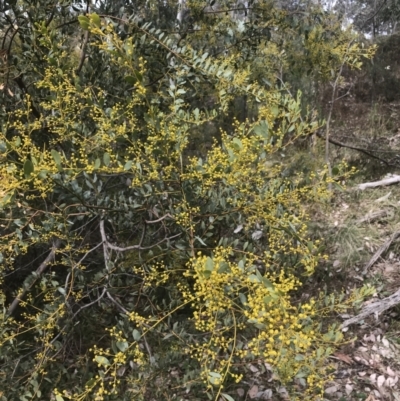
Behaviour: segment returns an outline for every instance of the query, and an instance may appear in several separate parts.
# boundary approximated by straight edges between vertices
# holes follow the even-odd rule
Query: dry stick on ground
[[[389,177],[379,181],[371,182],[360,184],[356,187],[357,189],[362,190],[366,189],[367,188],[372,188],[389,185],[395,184],[400,182],[400,175],[393,175]]]
[[[361,224],[366,222],[371,223],[379,218],[388,216],[390,212],[387,210],[378,210],[380,211],[372,212],[371,212],[367,214],[363,217],[357,220],[356,223]]]
[[[378,314],[400,303],[400,289],[392,295],[381,300],[368,305],[364,308],[361,311],[357,316],[351,318],[344,321],[341,326],[342,329],[348,326],[359,322],[369,316],[373,314]]]
[[[58,249],[60,245],[60,240],[57,239],[54,243],[52,249],[49,254],[46,258],[41,264],[36,271],[37,278],[41,276],[51,262],[54,260],[55,256],[56,249]],[[28,292],[32,287],[34,283],[30,284],[32,285],[26,287],[14,300],[10,306],[8,310],[8,315],[12,315],[19,304],[21,302]]]
[[[381,300],[368,305],[362,309],[360,313],[356,316],[346,320],[342,323],[341,328],[345,328],[348,326],[359,322],[365,318],[373,314],[377,315],[390,308],[400,303],[400,290],[399,290],[392,295]],[[362,273],[364,276],[368,270],[380,257],[400,235],[400,231],[397,231],[382,245],[374,255],[369,262],[365,267]]]
[[[400,231],[397,231],[381,246],[373,256],[365,267],[362,273],[364,275],[367,273],[368,269],[374,265],[384,252],[386,252],[390,246],[400,235]]]

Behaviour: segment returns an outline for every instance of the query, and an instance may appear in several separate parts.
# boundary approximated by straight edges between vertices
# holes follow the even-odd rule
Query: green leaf
[[[252,274],[248,276],[248,280],[249,278],[250,282],[259,283],[260,281],[259,277],[256,276],[258,275]]]
[[[96,381],[96,379],[94,378],[92,378],[86,382],[85,387],[90,388],[94,385],[95,385]]]
[[[288,223],[290,227],[293,231],[295,233],[297,233],[296,227],[289,221]]]
[[[332,170],[332,175],[338,175],[339,173],[339,168],[337,167],[333,167]]]
[[[254,132],[258,135],[264,137],[262,138],[267,138],[269,129],[268,128],[268,123],[265,121],[261,121],[260,124],[255,127],[254,128]]]
[[[219,266],[218,273],[221,273],[230,271],[230,268],[228,263],[224,261],[223,261],[219,263]]]
[[[265,287],[269,289],[274,290],[275,287],[274,286],[270,280],[266,277],[262,277],[262,281]]]
[[[94,167],[95,170],[99,168],[101,164],[101,162],[99,158],[98,158],[95,160]]]
[[[271,296],[265,296],[263,299],[264,304],[267,305],[271,302],[272,302],[274,298]]]
[[[279,107],[275,105],[274,105],[270,107],[270,109],[272,113],[274,116],[274,117],[278,116],[279,112]]]
[[[239,292],[239,297],[242,304],[245,306],[247,305],[247,299],[245,295],[246,294],[240,293]]]
[[[95,355],[95,361],[99,364],[105,366],[109,366],[110,364],[109,360],[105,357],[97,355],[96,357]]]
[[[203,270],[202,273],[202,274],[206,279],[210,278],[211,274],[211,271],[207,270]]]
[[[93,12],[90,16],[90,20],[94,23],[92,24],[96,25],[99,29],[101,25],[101,20],[98,14],[94,13]]]
[[[86,16],[80,15],[78,18],[79,23],[82,29],[84,30],[88,30],[90,22],[88,18]]]
[[[295,378],[303,378],[307,376],[307,372],[303,371],[300,371],[300,372],[296,374]]]
[[[232,141],[234,145],[237,145],[235,146],[237,149],[241,149],[243,148],[242,141],[241,143],[240,139],[236,138],[233,138],[233,141]]]
[[[117,340],[116,345],[121,352],[125,352],[129,347],[129,346],[128,342],[124,341],[118,341]]]
[[[124,79],[126,82],[133,85],[138,81],[136,77],[129,75],[127,76],[125,76]]]
[[[226,399],[228,401],[235,401],[231,396],[225,393],[221,393],[222,397]]]
[[[205,266],[206,270],[212,272],[214,269],[214,262],[209,256],[206,261]]]
[[[124,166],[124,170],[127,171],[131,169],[133,162],[131,161],[127,161]]]
[[[27,159],[25,162],[23,167],[24,171],[25,178],[29,178],[31,174],[32,174],[34,170],[34,166],[31,160]]]
[[[136,78],[139,82],[142,82],[143,78],[141,73],[139,71],[135,70],[134,73],[134,74]]]
[[[141,336],[140,332],[136,329],[135,328],[132,332],[132,335],[135,341],[139,341],[141,337]]]
[[[110,163],[110,157],[109,153],[105,152],[107,153],[104,153],[103,158],[104,165],[108,167]]]
[[[196,239],[204,246],[208,246],[206,244],[200,237],[196,236],[195,235],[195,239]]]
[[[56,401],[64,401],[63,397],[59,395],[56,395],[55,397]]]
[[[60,287],[57,288],[57,289],[61,294],[65,296],[66,294],[66,292],[64,288]]]
[[[51,152],[51,154],[57,166],[61,166],[61,155],[56,150],[52,149]]]

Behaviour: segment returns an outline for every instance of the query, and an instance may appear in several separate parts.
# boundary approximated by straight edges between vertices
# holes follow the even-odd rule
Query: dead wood
[[[384,311],[400,303],[400,289],[390,296],[376,302],[370,304],[363,308],[360,313],[356,316],[346,320],[342,323],[341,327],[342,329],[351,325],[359,322],[369,316],[373,314],[378,315]]]
[[[362,274],[365,275],[370,267],[372,267],[379,259],[383,253],[387,251],[390,246],[400,235],[400,231],[397,231],[388,239],[385,242],[377,251],[370,260],[364,268]]]
[[[371,182],[360,184],[356,187],[357,189],[362,190],[366,189],[367,188],[373,188],[382,186],[391,185],[400,182],[400,175],[393,175],[389,177],[379,181]]]
[[[366,214],[366,215],[358,220],[357,221],[358,224],[361,224],[365,222],[369,222],[370,223],[382,217],[384,217],[388,216],[389,212],[388,210],[381,210],[374,212]]]

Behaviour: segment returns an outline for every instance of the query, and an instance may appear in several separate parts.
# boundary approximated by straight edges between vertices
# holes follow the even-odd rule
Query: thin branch
[[[375,13],[372,14],[372,16],[368,17],[361,26],[361,29],[365,28],[367,24],[369,21],[377,16],[387,2],[387,0],[384,0],[380,6],[378,8]]]
[[[109,292],[107,290],[107,297],[121,310],[126,314],[128,315],[131,313],[127,310],[113,298]]]
[[[89,31],[87,31],[85,32],[84,41],[82,47],[80,61],[76,71],[77,74],[79,74],[83,66],[86,56],[86,49],[89,37]]]
[[[104,287],[102,292],[98,298],[88,304],[81,306],[77,312],[76,311],[72,317],[73,320],[83,309],[84,309],[91,306],[99,301],[103,298],[106,293],[107,289],[108,288]]]
[[[107,297],[122,311],[127,315],[128,315],[131,313],[126,309],[114,299],[108,291],[107,292]],[[149,355],[151,364],[155,362],[154,361],[152,362],[152,353],[149,345],[146,339],[145,334],[143,334],[142,337],[144,341],[146,349]]]
[[[253,7],[244,7],[243,5],[243,7],[227,9],[222,10],[210,11],[203,11],[204,14],[213,14],[226,13],[234,11],[246,11],[251,10],[268,11],[266,10],[261,8]]]
[[[170,237],[167,237],[152,245],[151,246],[143,247],[139,245],[136,245],[123,248],[107,243],[107,245],[110,249],[115,250],[121,252],[123,252],[136,249],[141,250],[148,250],[153,248],[157,246],[166,241],[179,237],[182,234],[180,233],[177,234]]]
[[[100,225],[100,231],[103,243],[107,248],[111,249],[116,251],[123,252],[131,250],[147,250],[155,247],[166,241],[176,238],[182,234],[183,233],[179,233],[170,237],[166,237],[155,244],[145,247],[141,247],[141,242],[137,245],[130,246],[126,247],[121,247],[111,244],[107,239],[104,226],[104,220],[101,220]]]
[[[46,20],[45,26],[48,27],[53,19],[55,14],[56,8],[57,10],[56,6],[54,6],[52,11],[47,21]]]
[[[61,241],[57,239],[53,245],[52,249],[49,254],[46,258],[37,269],[36,272],[37,277],[31,285],[26,287],[22,292],[21,294],[16,297],[10,306],[8,310],[8,315],[12,315],[15,311],[20,302],[21,302],[28,292],[32,287],[37,278],[41,276],[48,266],[54,259],[56,250],[59,248]]]
[[[73,24],[78,22],[78,20],[76,19],[69,21],[59,25],[55,27],[55,29],[59,29],[65,26]]]
[[[388,166],[391,166],[391,163],[373,154],[367,150],[362,148],[357,147],[350,145],[345,144],[338,141],[329,137],[328,139],[330,143],[334,144],[334,145],[354,150],[358,151],[366,155],[382,162]],[[322,139],[326,139],[324,135],[319,132],[316,132],[317,136]]]
[[[148,224],[151,224],[159,222],[167,218],[168,218],[168,217],[173,219],[173,216],[168,213],[167,214],[156,220],[150,220],[152,221],[146,220],[144,221]]]
[[[73,266],[72,270],[81,264],[86,258],[90,253],[98,248],[103,244],[101,242],[94,247],[87,251],[83,257]],[[71,272],[69,272],[66,278],[65,285],[65,293],[67,293],[67,289],[69,278],[71,274]]]
[[[5,48],[5,42],[7,38],[8,34],[11,29],[13,29],[13,25],[11,23],[10,25],[5,32],[4,35],[1,47],[2,50],[6,49]]]

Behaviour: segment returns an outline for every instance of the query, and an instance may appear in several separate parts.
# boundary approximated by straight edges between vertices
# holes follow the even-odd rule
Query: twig
[[[391,163],[373,154],[367,150],[362,148],[357,147],[350,145],[345,144],[329,137],[328,139],[330,143],[334,144],[334,145],[354,150],[358,151],[368,156],[378,160],[382,162],[388,166],[391,166]],[[319,138],[327,140],[325,136],[319,132],[316,133]]]
[[[71,320],[72,320],[84,309],[91,306],[102,299],[104,296],[108,288],[104,287],[102,292],[98,298],[88,304],[84,305],[79,308],[77,312],[74,313]],[[55,339],[54,340],[55,342]]]
[[[103,243],[107,248],[121,252],[125,252],[131,250],[147,250],[153,248],[166,241],[176,238],[182,234],[183,233],[179,233],[170,237],[166,237],[155,244],[145,247],[141,246],[142,241],[143,239],[143,235],[140,243],[136,245],[125,247],[121,247],[114,245],[109,242],[108,241],[105,233],[104,224],[104,220],[101,220],[100,225],[100,231]]]
[[[179,237],[182,234],[180,233],[177,234],[170,237],[167,237],[152,245],[151,246],[143,247],[139,245],[135,245],[127,247],[124,248],[113,245],[112,244],[107,242],[107,246],[111,249],[116,251],[123,252],[136,249],[141,250],[147,250],[155,247],[166,241]]]
[[[79,74],[83,66],[85,60],[86,54],[86,49],[89,37],[89,31],[87,31],[85,32],[84,41],[82,47],[80,61],[76,71],[77,74]]]
[[[74,314],[71,319],[72,320],[84,309],[91,306],[102,299],[104,296],[106,292],[106,286],[105,288],[104,286],[103,291],[98,298],[88,304],[85,305],[80,307]],[[66,324],[59,332],[50,342],[52,344],[59,338],[66,328],[67,326]]]
[[[114,299],[108,291],[107,292],[107,297],[120,309],[126,314],[128,315],[131,313],[126,309]]]
[[[57,239],[53,245],[52,249],[49,254],[46,258],[37,269],[36,272],[37,278],[41,276],[51,262],[54,260],[55,256],[56,249],[58,249],[60,245],[61,241]],[[10,306],[8,310],[8,315],[12,315],[15,311],[20,302],[21,302],[36,281],[36,278],[33,283],[29,286],[24,289],[21,294],[16,297]]]
[[[387,210],[380,210],[375,212],[366,214],[366,215],[358,220],[357,221],[358,224],[361,224],[365,222],[369,222],[370,223],[380,218],[381,217],[386,217],[389,213],[389,211]]]
[[[128,315],[131,313],[126,309],[114,299],[108,291],[107,292],[107,297],[122,311],[127,315]],[[150,363],[154,363],[154,361],[152,361],[152,353],[149,345],[146,339],[145,334],[143,334],[142,337],[143,338],[146,349],[149,355],[150,361]]]
[[[172,216],[168,213],[164,216],[163,216],[156,220],[150,220],[152,221],[146,220],[144,221],[148,224],[151,224],[159,222],[169,217],[169,218],[173,218],[173,216]]]
[[[400,235],[400,231],[397,231],[383,244],[373,256],[365,267],[362,273],[364,275],[367,273],[368,269],[374,265],[384,252],[386,252],[390,246]]]
[[[357,316],[351,318],[344,321],[341,326],[342,329],[348,326],[359,322],[365,318],[373,314],[378,315],[384,311],[400,303],[400,290],[399,290],[392,295],[381,300],[368,305],[364,308],[362,310]]]
[[[73,266],[72,270],[81,264],[86,258],[89,254],[90,253],[98,248],[103,244],[101,242],[94,247],[87,251],[83,257]],[[66,294],[67,294],[67,290],[69,278],[71,275],[71,270],[67,275],[65,283],[65,287],[64,289]]]

